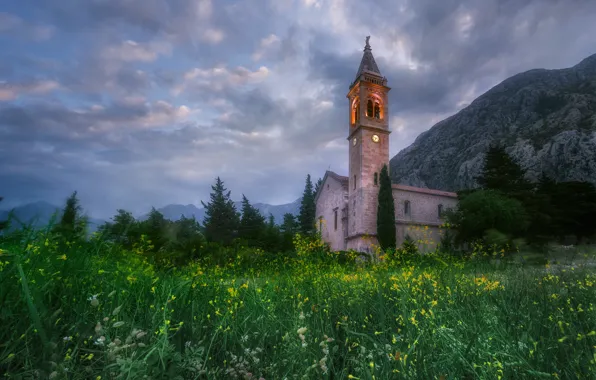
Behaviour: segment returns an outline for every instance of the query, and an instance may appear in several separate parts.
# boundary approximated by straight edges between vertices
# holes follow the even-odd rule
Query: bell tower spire
[[[347,239],[347,249],[365,250],[372,244],[376,244],[376,220],[379,186],[379,175],[384,164],[389,165],[389,119],[388,96],[390,89],[387,85],[387,79],[383,77],[373,56],[369,41],[371,36],[367,36],[362,58],[354,82],[350,85],[347,97],[349,101],[349,126],[348,130],[349,152],[349,182],[348,199],[349,215]]]

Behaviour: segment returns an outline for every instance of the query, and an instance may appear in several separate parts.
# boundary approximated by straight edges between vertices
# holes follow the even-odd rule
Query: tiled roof
[[[457,198],[457,194],[456,193],[439,190],[430,189],[426,188],[420,188],[406,185],[398,184],[392,184],[392,188],[395,189],[412,192],[421,193],[432,195],[435,195],[448,197]]]

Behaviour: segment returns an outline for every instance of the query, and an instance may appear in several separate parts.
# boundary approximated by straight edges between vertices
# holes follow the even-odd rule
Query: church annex
[[[349,144],[349,176],[342,176],[330,171],[325,172],[322,185],[315,196],[317,225],[324,241],[330,244],[332,250],[348,250],[352,249],[363,252],[371,252],[371,245],[377,245],[376,230],[380,171],[385,163],[389,167],[389,120],[388,97],[390,89],[387,85],[387,79],[382,76],[373,56],[367,36],[363,56],[355,80],[350,86],[347,96],[348,100],[349,123],[347,140]],[[443,222],[442,211],[457,205],[457,197],[455,193],[429,189],[393,184],[392,188],[395,207],[395,218],[397,237],[397,245],[400,246],[408,234],[415,242],[422,241],[418,244],[421,251],[431,249],[441,240],[439,227]]]

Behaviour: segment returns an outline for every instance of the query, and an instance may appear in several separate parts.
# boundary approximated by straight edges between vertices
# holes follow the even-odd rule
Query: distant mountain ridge
[[[506,151],[514,157],[527,172],[528,179],[535,180],[544,172],[557,181],[575,180],[596,183],[596,53],[570,68],[553,70],[533,69],[510,77],[480,96],[465,108],[419,135],[411,145],[401,151],[390,160],[390,171],[393,182],[414,186],[451,191],[476,187],[475,177],[480,173],[485,152],[492,142],[498,142],[506,146]]]
[[[4,220],[8,218],[10,211],[13,210],[14,217],[24,224],[29,224],[37,228],[47,226],[55,213],[56,216],[54,222],[58,222],[62,213],[62,208],[43,201],[39,201],[15,207],[11,209],[0,210],[0,220]],[[194,216],[197,221],[203,223],[205,215],[205,209],[197,207],[191,204],[186,205],[170,204],[156,210],[163,214],[165,218],[174,221],[179,219],[183,215],[190,218]],[[284,213],[290,213],[294,215],[298,215],[300,210],[301,198],[291,203],[279,205],[271,205],[263,203],[257,203],[253,205],[267,218],[272,214],[276,224],[282,224]],[[95,231],[105,220],[89,217],[89,226],[90,232]],[[241,212],[241,202],[234,202],[237,211]],[[134,216],[139,220],[145,220],[148,214],[144,214],[139,216]],[[11,228],[18,227],[15,222]]]
[[[206,211],[203,207],[199,208],[191,204],[185,205],[175,204],[171,204],[157,209],[157,210],[163,214],[165,218],[173,221],[180,219],[183,214],[186,218],[194,217],[198,222],[203,223]],[[252,204],[264,217],[268,218],[269,214],[273,215],[276,224],[282,224],[284,214],[289,213],[297,216],[299,213],[301,202],[301,197],[293,202],[287,204],[277,205],[271,205],[263,203],[258,203]],[[242,206],[241,200],[233,203],[237,211],[240,213]],[[146,219],[148,214],[146,214],[138,219],[142,220]]]

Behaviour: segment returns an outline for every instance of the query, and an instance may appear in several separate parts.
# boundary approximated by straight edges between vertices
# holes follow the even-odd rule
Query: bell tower
[[[376,223],[380,173],[384,164],[389,165],[389,124],[388,93],[390,89],[387,85],[387,79],[382,76],[373,56],[368,36],[359,68],[354,81],[350,86],[347,96],[349,103],[349,126],[348,131],[349,153],[349,176],[347,249],[354,249],[360,251],[367,251],[371,244],[377,244],[376,233]]]

